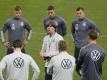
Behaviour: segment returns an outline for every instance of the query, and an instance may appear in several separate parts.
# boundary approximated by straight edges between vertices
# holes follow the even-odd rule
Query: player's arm
[[[30,26],[26,20],[25,23],[25,28],[28,32],[27,36],[27,40],[28,42],[31,38],[32,32],[32,30]]]
[[[79,54],[78,61],[76,66],[76,70],[79,75],[81,76],[81,66],[83,62],[84,56],[83,58],[84,54],[84,51],[85,53],[84,49],[81,49]]]
[[[25,28],[28,32],[27,37],[24,41],[24,45],[25,47],[28,43],[28,42],[31,38],[32,34],[32,30],[30,26],[26,20],[25,22]]]
[[[8,23],[6,22],[0,32],[1,32],[1,35],[2,43],[5,43],[5,37],[4,33],[7,31],[8,27]]]
[[[72,23],[71,28],[71,37],[74,43],[74,35],[75,31],[74,27],[74,23]]]
[[[43,39],[42,48],[40,52],[40,56],[43,57],[44,57],[46,53],[45,54],[46,47],[45,38]]]
[[[51,75],[53,74],[53,67],[54,61],[54,57],[52,57],[48,65],[47,69],[47,73]]]
[[[6,66],[5,56],[0,63],[0,80],[4,80],[2,73],[2,72]]]
[[[47,33],[47,29],[46,20],[48,19],[44,19],[43,22],[44,28]]]
[[[62,29],[62,33],[64,37],[65,36],[67,32],[67,27],[63,18],[61,24]]]
[[[94,22],[90,22],[90,29],[93,30],[97,31],[98,35],[99,36],[101,32],[100,30]]]
[[[9,42],[6,42],[5,37],[5,33],[8,29],[9,27],[9,23],[6,22],[0,32],[1,34],[1,38],[2,42],[5,47],[9,47]]]
[[[32,80],[36,80],[38,77],[40,73],[40,70],[38,66],[35,61],[34,61],[32,57],[31,58],[31,64],[30,64],[34,72],[32,79]]]

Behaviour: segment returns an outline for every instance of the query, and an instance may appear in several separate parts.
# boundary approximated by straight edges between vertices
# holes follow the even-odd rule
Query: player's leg
[[[52,75],[47,74],[47,67],[45,67],[45,80],[52,80]]]
[[[75,46],[74,56],[76,60],[76,64],[78,62],[78,58],[79,54],[81,48]]]

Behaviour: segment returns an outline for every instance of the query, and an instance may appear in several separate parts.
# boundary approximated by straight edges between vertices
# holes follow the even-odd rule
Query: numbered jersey
[[[102,62],[104,61],[105,53],[104,55],[104,50],[97,45],[95,44],[90,44],[92,45],[88,45],[84,47],[80,50],[79,60],[80,65],[81,63],[80,62],[82,62],[82,68],[81,66],[82,75],[84,79],[82,80],[103,80],[101,79],[102,69]]]
[[[0,64],[0,71],[1,71],[6,67],[7,69],[7,73],[6,80],[28,80],[29,69],[29,65],[30,66],[33,68],[36,73],[36,76],[40,71],[37,65],[33,59],[28,55],[27,54],[23,54],[23,53],[18,51],[17,53],[17,51],[9,55],[6,55],[2,60]],[[1,73],[0,75],[0,80],[1,80]]]
[[[52,80],[73,80],[73,73],[75,65],[75,58],[67,53],[68,52],[62,52],[56,56],[52,58],[48,66],[48,73],[53,72],[52,76]]]

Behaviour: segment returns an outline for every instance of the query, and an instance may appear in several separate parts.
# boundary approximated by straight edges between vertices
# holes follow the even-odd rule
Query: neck
[[[49,35],[51,38],[53,34],[54,36],[55,32],[51,33]]]
[[[15,48],[14,51],[21,51],[21,49],[19,48]]]
[[[90,44],[96,44],[96,40],[92,40],[94,41],[90,40],[89,43]]]

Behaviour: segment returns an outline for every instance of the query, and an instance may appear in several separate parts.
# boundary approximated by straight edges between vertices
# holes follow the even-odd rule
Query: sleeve
[[[82,63],[83,65],[84,55],[85,51],[84,50],[86,49],[81,48],[79,55],[78,60],[76,67],[76,70],[79,75],[81,75],[80,71],[81,67]]]
[[[103,48],[102,54],[103,53],[101,58],[103,59],[101,59],[103,63],[105,59],[105,52]]]
[[[47,31],[46,20],[45,18],[43,21],[44,28],[47,33]]]
[[[53,74],[54,61],[54,57],[52,57],[48,65],[47,70],[47,74],[51,74],[49,75]]]
[[[5,56],[0,63],[0,80],[4,80],[2,73],[2,71],[6,66]]]
[[[65,23],[64,19],[62,19],[62,23],[61,24],[62,28],[62,32],[63,36],[65,36],[67,32],[67,27]]]
[[[90,29],[92,30],[96,30],[99,34],[100,32],[100,31],[96,24],[95,23],[91,21],[90,24]]]
[[[38,66],[35,61],[34,61],[32,57],[30,57],[31,61],[31,64],[30,64],[34,72],[32,79],[32,80],[36,80],[38,77],[40,73],[40,70]]]
[[[1,31],[0,32],[1,32],[1,36],[2,42],[5,42],[5,37],[4,33],[7,31],[9,26],[7,22],[6,22],[3,27]]]
[[[25,28],[28,32],[27,37],[28,42],[31,38],[32,32],[32,30],[30,26],[26,20],[25,22]]]
[[[42,45],[42,49],[40,50],[43,50],[45,53],[46,47],[46,43],[45,38],[47,37],[44,37]]]
[[[71,37],[74,42],[74,35],[75,31],[74,27],[74,23],[72,23],[71,28]]]

